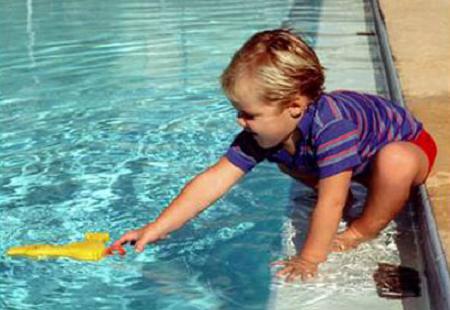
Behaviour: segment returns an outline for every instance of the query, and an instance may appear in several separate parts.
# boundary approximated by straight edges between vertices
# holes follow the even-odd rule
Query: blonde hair
[[[324,77],[323,69],[314,51],[299,37],[289,30],[283,28],[256,33],[235,53],[230,63],[221,76],[221,84],[226,95],[232,100],[236,98],[234,90],[235,84],[238,79],[246,74],[257,78],[261,91],[261,99],[266,103],[279,105],[286,108],[299,95],[308,97],[311,101],[319,97],[323,91]]]

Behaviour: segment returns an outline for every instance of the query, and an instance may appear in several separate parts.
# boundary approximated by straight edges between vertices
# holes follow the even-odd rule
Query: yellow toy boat
[[[79,260],[88,261],[98,261],[108,255],[112,255],[114,250],[118,251],[120,255],[125,255],[125,250],[121,247],[114,247],[106,248],[105,243],[110,240],[108,232],[86,232],[84,241],[71,243],[63,245],[59,245],[37,244],[9,248],[6,254],[12,256],[23,256],[31,258],[40,259],[51,257],[67,257]]]

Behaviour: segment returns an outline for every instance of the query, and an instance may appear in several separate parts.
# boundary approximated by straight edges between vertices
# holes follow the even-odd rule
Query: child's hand
[[[145,249],[146,244],[154,242],[164,238],[164,236],[159,235],[156,231],[151,223],[141,228],[136,230],[132,230],[127,232],[123,235],[116,241],[114,242],[112,246],[117,246],[122,245],[129,242],[131,243],[135,243],[135,248],[136,252],[141,252]]]
[[[272,265],[280,265],[285,267],[277,272],[276,276],[281,277],[285,277],[286,282],[290,282],[294,280],[299,277],[304,281],[315,277],[317,273],[319,263],[309,261],[305,259],[300,256],[295,256],[285,260],[281,260],[273,263]]]

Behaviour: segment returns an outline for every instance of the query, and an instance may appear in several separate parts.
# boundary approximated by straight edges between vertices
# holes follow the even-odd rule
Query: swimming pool
[[[264,0],[252,3],[237,1],[112,1],[35,2],[0,2],[1,39],[0,48],[0,252],[13,245],[42,242],[55,243],[79,240],[85,231],[108,231],[115,238],[128,229],[142,225],[157,215],[189,179],[223,154],[238,128],[234,120],[234,112],[220,91],[218,77],[234,51],[253,33],[265,29],[286,26],[301,30],[317,51],[327,69],[327,88],[348,88],[386,94],[383,72],[373,45],[371,22],[366,16],[367,4],[357,0],[317,1],[313,6],[307,1]],[[180,231],[139,255],[131,253],[124,258],[109,258],[98,263],[85,263],[67,260],[33,261],[0,257],[0,307],[11,309],[229,309],[299,308],[317,309],[326,304],[347,307],[359,299],[376,309],[402,309],[401,302],[381,300],[376,296],[371,274],[378,259],[396,263],[400,260],[393,229],[357,252],[332,257],[323,276],[315,282],[292,288],[300,293],[293,296],[286,287],[274,280],[269,264],[289,252],[288,238],[290,218],[289,209],[301,191],[271,165],[263,164],[228,195]]]

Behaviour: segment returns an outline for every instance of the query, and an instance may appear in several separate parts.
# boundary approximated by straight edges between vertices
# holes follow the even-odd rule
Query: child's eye
[[[255,118],[255,116],[242,111],[238,111],[237,113],[237,117],[240,118],[248,120],[251,120]]]

